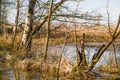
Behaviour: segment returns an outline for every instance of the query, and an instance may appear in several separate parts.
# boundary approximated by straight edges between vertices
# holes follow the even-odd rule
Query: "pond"
[[[5,68],[4,70],[4,68],[0,70],[0,80],[44,80],[40,77],[40,73],[34,72],[35,71],[23,72],[14,70],[12,67],[7,68],[9,67]],[[58,53],[62,53],[62,51],[64,54],[64,56],[69,57],[67,58],[71,59],[74,63],[76,59],[75,48],[75,46],[70,44],[65,46],[64,50],[63,52],[62,50],[62,45],[59,45],[52,47],[49,48],[49,53],[55,54]],[[100,59],[99,62],[98,62],[93,70],[93,71],[97,72],[99,71],[96,71],[96,67],[97,67],[102,64],[106,65],[110,62],[108,61],[113,61],[113,63],[115,58],[114,55],[114,51],[112,45],[110,48],[106,50]],[[86,46],[85,49],[86,56],[87,60],[87,62],[90,62],[91,59],[94,54],[98,51],[99,47],[95,46],[97,47],[91,46]],[[118,54],[116,54],[118,58],[120,55],[120,51],[119,47],[116,46],[116,52]],[[106,80],[108,79],[99,78],[101,77],[97,77],[93,80]],[[53,80],[55,79],[50,79],[49,75],[47,79],[49,80]],[[38,49],[35,51],[39,51],[37,53],[40,51],[41,52],[40,50],[41,50],[43,49]],[[80,45],[79,48],[80,50]]]
[[[102,64],[107,65],[108,62],[109,64],[109,61],[113,61],[114,64],[115,62],[114,63],[115,59],[115,53],[116,51],[116,55],[119,60],[120,54],[120,48],[118,42],[115,46],[115,50],[114,52],[114,47],[112,46],[109,47],[103,54],[98,62],[95,67],[97,67]],[[63,52],[63,55],[72,60],[72,61],[76,61],[76,53],[75,46],[71,44],[69,44],[65,46],[64,51],[62,51],[62,44],[61,46],[59,45],[53,48],[54,47],[49,48],[49,53],[54,53],[52,54],[61,53]],[[99,47],[97,46],[85,46],[85,50],[86,58],[87,62],[90,62],[94,54],[96,54],[99,49]],[[98,43],[95,44],[94,42],[94,45],[98,45]],[[80,51],[80,46],[78,46],[78,47]],[[101,45],[103,44],[101,43],[100,43]]]
[[[32,71],[23,71],[15,70],[11,67],[6,67],[8,68],[2,68],[4,69],[0,70],[0,80],[41,80],[40,75],[39,73]]]

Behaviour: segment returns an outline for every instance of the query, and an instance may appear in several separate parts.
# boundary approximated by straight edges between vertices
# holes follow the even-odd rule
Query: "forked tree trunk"
[[[39,30],[47,20],[49,15],[49,13],[47,13],[39,22],[37,25],[37,27],[33,30],[31,35],[33,36],[38,30],[39,32]],[[62,5],[65,1],[68,1],[66,0],[61,0],[53,6],[51,13],[54,13],[57,8],[58,10],[58,7]]]
[[[95,65],[99,60],[105,51],[106,49],[107,51],[107,49],[115,40],[119,35],[120,33],[119,31],[114,37],[107,45],[103,45],[99,50],[97,53],[97,54],[94,55],[91,61],[88,66],[88,70],[89,70],[93,69]]]
[[[90,63],[88,64],[86,64],[86,59],[84,49],[85,45],[84,47],[85,40],[84,42],[85,36],[83,33],[83,41],[81,50],[81,54],[79,51],[77,46],[77,42],[76,31],[75,32],[75,44],[76,48],[77,60],[77,64],[78,70],[84,71],[85,70],[89,71],[92,70],[103,54],[107,49],[115,40],[120,34],[120,31],[118,31],[120,22],[120,17],[119,15],[118,23],[112,37],[112,39],[109,43],[108,41],[108,44],[104,45],[102,45],[96,54],[95,53]]]
[[[27,49],[31,49],[29,47],[31,47],[30,45],[31,45],[31,39],[34,34],[41,28],[45,22],[47,21],[47,18],[48,18],[49,14],[49,13],[45,15],[40,21],[40,22],[37,24],[36,28],[33,30],[32,33],[31,33],[31,30],[33,29],[28,27],[28,25],[25,25],[25,29],[24,28],[23,37],[22,37],[22,42],[24,45],[27,45],[27,47],[26,47]],[[61,6],[61,4],[63,4],[66,0],[62,0],[54,5],[54,7],[52,8],[52,12],[51,13],[55,12],[56,9],[58,8],[59,6]],[[27,17],[26,17],[26,23],[28,22],[29,19],[29,16],[27,21]],[[32,1],[36,2],[36,0],[32,0]],[[31,35],[30,34],[28,35],[28,33],[31,33]],[[30,32],[29,29],[31,29]],[[28,36],[30,36],[28,37]],[[29,3],[30,4],[30,3]],[[32,3],[31,3],[32,4]]]
[[[95,53],[91,61],[88,65],[88,69],[87,67],[88,71],[94,68],[94,67],[101,57],[105,51],[106,49],[107,51],[107,49],[115,40],[120,34],[120,31],[118,31],[119,26],[120,22],[120,15],[118,21],[118,22],[115,30],[113,34],[112,39],[108,44],[101,46],[101,47],[97,53],[96,55]]]
[[[75,30],[75,44],[76,48],[77,62],[77,67],[78,69],[83,68],[87,67],[86,66],[86,57],[84,49],[85,47],[85,34],[83,34],[83,37],[81,47],[81,52],[79,51],[77,43],[77,35]]]
[[[27,51],[30,51],[31,49],[31,41],[32,43],[31,35],[33,23],[33,22],[34,8],[37,0],[29,0],[28,10],[26,16],[25,25],[22,38],[22,43],[25,47],[26,52]]]
[[[80,65],[82,61],[82,56],[78,48],[77,39],[76,27],[76,23],[74,26],[75,26],[74,37],[75,41],[76,53],[77,59],[76,63],[77,61],[77,66],[76,66],[78,70],[80,67]]]
[[[82,62],[82,66],[84,66],[85,68],[86,64],[86,57],[84,49],[85,51],[85,34],[83,34],[83,38],[82,43],[81,50]]]

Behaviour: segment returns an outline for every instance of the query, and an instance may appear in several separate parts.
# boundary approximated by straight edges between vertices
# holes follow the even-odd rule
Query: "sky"
[[[85,0],[81,2],[80,3],[78,9],[82,12],[80,13],[84,12],[82,13],[86,12],[90,12],[94,10],[95,10],[95,13],[101,14],[105,17],[107,17],[107,12],[106,8],[107,0]],[[110,18],[112,22],[117,22],[118,17],[120,13],[120,0],[109,0],[109,8]],[[14,20],[14,19],[11,20],[12,17],[13,19],[15,15],[15,10],[11,10],[9,11],[13,14],[9,16],[11,17],[10,18],[11,22],[15,21]],[[71,8],[76,8],[76,5],[72,4],[72,2],[71,2],[67,5]]]
[[[107,15],[107,9],[106,8],[107,0],[85,0],[81,2],[79,8],[82,9],[80,10],[84,12],[87,11],[97,10],[97,13],[99,13],[106,17]],[[117,21],[118,19],[118,17],[120,13],[120,0],[109,0],[109,9],[110,17],[111,21]]]

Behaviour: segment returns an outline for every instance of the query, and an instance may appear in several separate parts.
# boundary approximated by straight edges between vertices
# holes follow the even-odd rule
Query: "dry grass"
[[[101,75],[102,77],[106,77],[110,80],[120,80],[119,71],[120,73],[120,67],[114,64],[111,64],[107,65],[101,65],[96,69],[101,72],[102,72]],[[119,65],[119,64],[118,63],[118,65]]]
[[[120,72],[120,69],[118,68],[119,67],[113,64],[109,65],[100,65],[97,69],[102,72],[112,73],[116,73]]]
[[[30,60],[32,59],[26,59],[22,60],[19,60],[15,66],[15,69],[22,71],[34,70],[34,71],[42,73],[40,74],[43,75],[48,74],[47,77],[49,75],[53,77],[54,77],[58,76],[56,75],[58,66],[58,62],[55,62],[51,61],[53,62],[49,61],[45,62]],[[65,77],[65,75],[67,75],[71,70],[72,64],[70,64],[71,61],[67,58],[66,57],[62,59],[60,69],[60,75],[61,77]],[[58,58],[56,57],[55,57],[56,59]]]
[[[46,74],[44,73],[49,73],[50,76],[50,74],[54,77],[58,76],[56,74],[58,66],[59,56],[60,55],[48,55],[49,57],[47,61],[43,63],[41,59],[39,60],[37,60],[36,55],[34,52],[29,54],[22,54],[21,52],[17,52],[17,51],[16,48],[18,47],[18,43],[19,43],[21,39],[21,35],[20,32],[16,35],[15,45],[14,49],[12,49],[11,44],[12,39],[12,35],[10,34],[1,35],[0,38],[0,42],[1,42],[0,46],[0,50],[3,51],[3,50],[7,51],[5,52],[10,51],[13,53],[9,55],[7,55],[7,60],[11,61],[12,64],[14,64],[16,69],[19,69],[24,71],[29,70],[34,70]],[[104,42],[104,41],[108,42],[111,38],[109,32],[108,34],[108,29],[107,29],[102,26],[103,27],[98,26],[100,27],[82,27],[77,29],[77,32],[78,42],[80,42],[82,38],[82,34],[85,33],[85,41],[88,42]],[[54,46],[55,45],[63,43],[64,41],[65,36],[68,35],[67,42],[65,43],[69,44],[69,43],[73,44],[74,42],[74,28],[69,29],[66,27],[64,27],[59,28],[51,30],[50,39],[49,44]],[[34,36],[33,35],[32,48],[34,50],[36,50],[36,47],[44,47],[46,34],[46,29],[43,28],[43,29]],[[73,64],[71,64],[71,62],[68,58],[64,57],[61,62],[60,72],[60,76],[65,76],[69,74],[67,73],[71,73]],[[120,71],[119,69],[113,66],[112,65],[108,66],[101,65],[98,69],[101,71],[103,71],[111,73],[116,73]],[[94,74],[89,74],[86,76],[86,73],[81,73],[81,76],[83,76],[89,77],[89,75],[93,75]],[[75,75],[78,79],[79,75],[77,73],[77,77],[76,74],[71,76],[73,76],[73,79]],[[12,52],[11,50],[16,50],[15,52]],[[3,57],[3,54],[0,55],[0,56],[2,55]],[[119,41],[119,39],[116,40]],[[13,58],[10,57],[12,56]],[[32,59],[31,57],[32,55]],[[6,35],[8,36],[5,36]]]
[[[76,29],[77,33],[78,41],[80,42],[82,38],[82,34],[85,33],[86,37],[85,38],[86,42],[107,42],[111,40],[111,38],[108,27],[101,26],[97,26],[95,27],[79,27]],[[63,42],[64,41],[64,37],[67,35],[68,36],[67,41],[67,43],[73,43],[74,37],[74,27],[69,28],[64,26],[64,27],[57,28],[53,28],[51,31],[50,38],[50,42],[53,43],[59,44]],[[36,35],[35,39],[45,38],[45,31],[46,31],[44,28],[43,31],[42,29],[40,33],[39,31]],[[112,32],[114,31],[115,27],[113,26],[111,26]],[[119,41],[120,39],[120,37],[117,37],[119,38],[115,41]]]
[[[111,40],[111,37],[109,32],[108,27],[101,26],[97,26],[95,27],[79,27],[77,28],[77,32],[78,42],[80,42],[82,38],[82,34],[85,33],[85,41],[88,42],[107,42]],[[52,29],[50,33],[51,33],[50,35],[50,39],[49,44],[52,45],[60,44],[64,42],[64,39],[67,34],[67,38],[66,43],[68,43],[69,45],[69,43],[73,44],[74,40],[74,27],[69,28],[64,26],[65,27],[54,28],[53,26]],[[44,45],[46,36],[46,30],[47,29],[43,28],[38,32],[37,33],[37,34],[33,36],[33,42],[32,40],[33,46],[35,45],[37,46],[40,45]],[[9,47],[9,48],[11,47],[12,35],[13,34],[4,34],[0,36],[0,43],[1,41],[0,47],[0,51],[2,47],[5,48]],[[19,32],[18,31],[17,36],[15,42],[15,47],[17,47],[19,42],[20,42],[21,38],[21,33]],[[115,40],[119,42],[120,40],[120,36]],[[113,31],[115,28],[114,26],[111,27]]]

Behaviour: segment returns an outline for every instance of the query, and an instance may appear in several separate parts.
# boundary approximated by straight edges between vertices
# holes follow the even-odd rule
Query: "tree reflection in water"
[[[6,69],[0,70],[0,80],[40,80],[40,78],[39,73],[38,73],[31,71],[24,71],[16,70],[9,68],[11,69]]]

